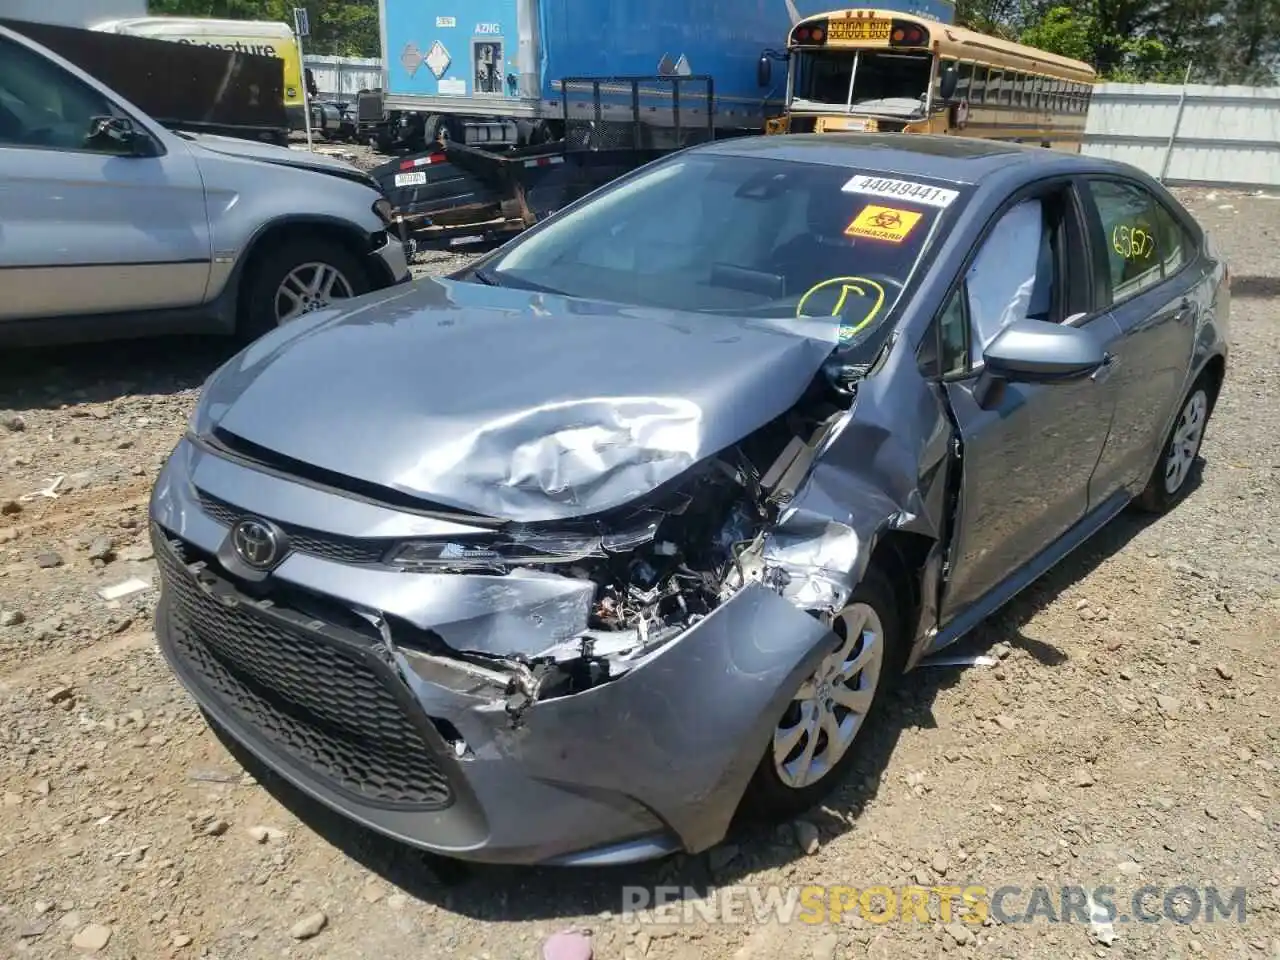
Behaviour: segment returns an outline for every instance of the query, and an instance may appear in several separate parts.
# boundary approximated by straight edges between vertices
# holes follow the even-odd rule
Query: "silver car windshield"
[[[484,270],[481,279],[498,284],[642,306],[754,317],[839,317],[842,343],[863,338],[884,323],[961,191],[938,183],[886,178],[876,171],[752,157],[689,154],[655,165],[525,236]]]

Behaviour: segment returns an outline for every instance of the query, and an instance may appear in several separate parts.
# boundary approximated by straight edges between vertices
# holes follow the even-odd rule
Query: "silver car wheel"
[[[1164,479],[1166,493],[1172,495],[1180,489],[1190,472],[1202,441],[1208,408],[1207,395],[1204,389],[1199,388],[1191,393],[1179,415],[1166,456]]]
[[[287,274],[277,291],[275,306],[277,323],[282,324],[289,322],[307,313],[327,307],[333,300],[349,298],[354,295],[351,284],[339,270],[330,264],[319,262],[311,262],[298,265]]]
[[[849,750],[869,711],[877,688],[884,659],[885,636],[882,624],[874,609],[865,603],[854,603],[843,610],[832,624],[832,629],[842,640],[840,647],[824,659],[812,677],[801,686],[773,737],[773,754],[775,769],[782,784],[795,789],[805,788],[827,776]]]

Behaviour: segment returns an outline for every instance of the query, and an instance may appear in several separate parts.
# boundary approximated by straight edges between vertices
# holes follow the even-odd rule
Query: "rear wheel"
[[[343,247],[323,237],[295,237],[264,253],[250,268],[242,303],[241,331],[249,338],[257,338],[270,330],[334,303],[367,292],[368,279],[361,264]]]
[[[856,757],[856,745],[869,717],[873,716],[893,678],[901,670],[903,642],[893,588],[880,572],[871,568],[831,626],[837,642],[813,674],[800,685],[777,726],[743,801],[744,812],[774,820],[794,816],[815,805],[838,784]]]
[[[1202,374],[1193,385],[1187,396],[1171,429],[1160,458],[1145,488],[1135,503],[1142,509],[1154,513],[1165,512],[1186,496],[1190,488],[1189,480],[1199,454],[1212,405],[1209,379]]]

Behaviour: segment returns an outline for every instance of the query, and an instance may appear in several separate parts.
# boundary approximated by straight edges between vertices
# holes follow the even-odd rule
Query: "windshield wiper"
[[[501,288],[523,290],[561,296],[567,295],[563,291],[518,277],[499,280],[490,272],[481,267],[472,271],[471,275],[483,284]]]

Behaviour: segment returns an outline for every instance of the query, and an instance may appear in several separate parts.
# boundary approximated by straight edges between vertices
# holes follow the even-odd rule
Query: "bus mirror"
[[[757,66],[757,76],[758,86],[764,88],[770,86],[772,75],[772,63],[770,58],[766,55],[762,55],[759,60]]]
[[[307,92],[310,97],[318,97],[318,90],[312,69],[310,68],[305,68],[305,81]]]
[[[948,64],[944,69],[940,79],[940,93],[943,101],[949,101],[954,97],[958,84],[958,73],[954,64]]]

